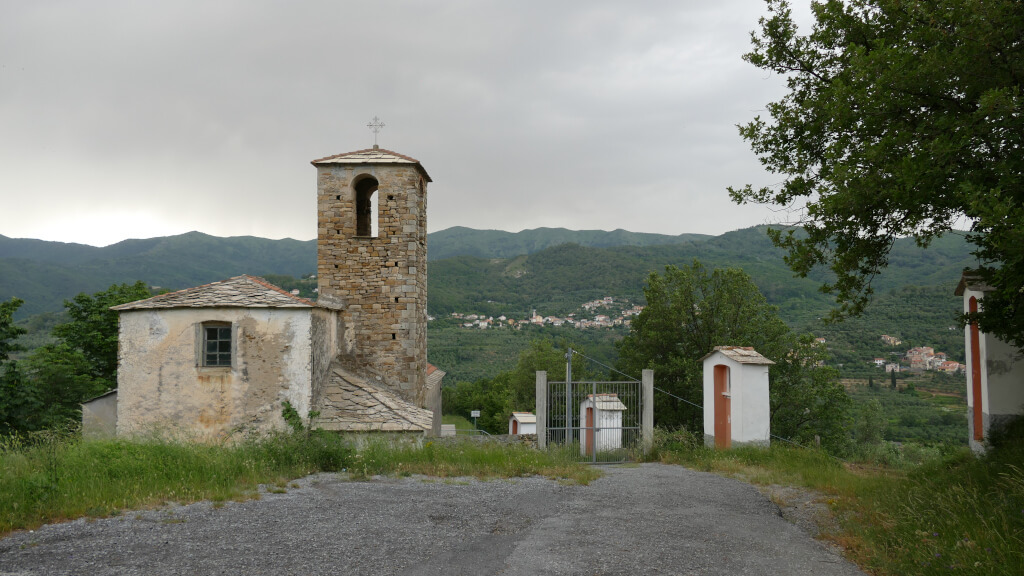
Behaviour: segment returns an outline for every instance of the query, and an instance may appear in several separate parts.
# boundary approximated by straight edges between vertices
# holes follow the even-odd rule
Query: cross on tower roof
[[[380,131],[386,125],[376,116],[366,125],[374,134],[374,148],[378,148],[377,136]]]

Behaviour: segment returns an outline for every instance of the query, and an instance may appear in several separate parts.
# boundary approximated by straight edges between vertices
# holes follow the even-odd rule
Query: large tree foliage
[[[14,324],[13,315],[24,301],[13,297],[10,301],[0,302],[0,435],[9,433],[17,429],[16,423],[25,420],[26,416],[35,410],[39,403],[34,396],[26,393],[22,384],[22,376],[14,360],[10,358],[10,354],[21,350],[21,346],[17,343],[17,338],[25,333],[24,329]]]
[[[54,328],[53,335],[59,338],[69,348],[78,352],[83,356],[87,366],[89,375],[107,381],[111,388],[116,386],[117,354],[118,350],[118,313],[109,309],[113,306],[150,297],[151,293],[145,283],[139,281],[133,284],[114,284],[107,289],[91,295],[82,293],[63,303],[71,320]]]
[[[118,316],[109,307],[151,296],[144,282],[132,284],[113,285],[106,290],[90,295],[83,293],[64,303],[70,320],[53,328],[53,334],[61,341],[40,347],[16,364],[8,358],[8,353],[19,349],[12,340],[25,331],[11,323],[11,316],[22,302],[16,299],[0,305],[0,434],[36,430],[58,426],[80,418],[80,403],[116,387]]]
[[[870,297],[872,278],[886,267],[890,248],[898,237],[912,236],[923,246],[963,221],[970,222],[969,238],[976,246],[984,280],[996,290],[987,296],[985,309],[978,317],[982,329],[1024,346],[1024,165],[1024,3],[1019,0],[832,0],[811,3],[815,22],[809,34],[799,34],[786,0],[767,0],[769,12],[752,35],[753,50],[744,58],[760,68],[787,77],[788,94],[767,106],[768,119],[757,118],[739,129],[767,169],[785,177],[778,187],[729,189],[734,201],[762,203],[803,210],[793,221],[798,227],[772,232],[773,242],[788,250],[787,263],[802,277],[818,265],[829,267],[835,278],[823,287],[837,296],[836,318],[861,312]]]
[[[693,265],[681,269],[669,265],[663,275],[651,273],[645,291],[647,306],[633,322],[628,336],[621,342],[619,368],[629,374],[639,374],[642,369],[654,369],[655,385],[673,396],[655,393],[655,422],[661,426],[684,426],[703,431],[702,395],[703,365],[701,359],[719,345],[751,346],[775,363],[770,369],[770,405],[772,434],[806,442],[818,434],[829,449],[840,450],[846,443],[845,427],[850,400],[838,383],[835,371],[820,365],[826,352],[810,336],[793,334],[768,303],[748,275],[738,269],[717,269],[709,272],[696,260]]]
[[[21,349],[15,340],[21,335],[25,333],[24,329],[14,324],[13,315],[24,302],[17,298],[12,298],[10,301],[0,302],[0,369],[9,361],[11,353]]]
[[[564,342],[557,345],[550,339],[534,339],[526,350],[521,352],[515,368],[490,379],[482,379],[475,382],[460,382],[443,390],[443,413],[469,417],[471,410],[481,410],[481,415],[477,423],[480,428],[494,434],[507,433],[507,424],[512,411],[534,412],[535,407],[536,371],[547,371],[549,381],[565,380],[568,344]],[[581,355],[574,355],[572,363],[574,381],[595,377],[594,368]]]

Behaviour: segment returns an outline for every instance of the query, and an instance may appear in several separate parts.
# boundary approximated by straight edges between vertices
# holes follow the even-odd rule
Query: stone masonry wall
[[[385,386],[418,407],[426,404],[426,182],[416,166],[398,164],[336,165],[318,165],[318,264],[319,304],[340,310],[343,333],[338,335],[339,359],[347,369]],[[356,236],[356,196],[353,185],[367,175],[378,180],[378,235],[373,238]]]
[[[311,365],[312,369],[311,378],[311,409],[315,411],[322,401],[330,376],[330,366],[335,357],[336,349],[336,327],[339,313],[335,310],[317,308],[312,311],[311,324]]]

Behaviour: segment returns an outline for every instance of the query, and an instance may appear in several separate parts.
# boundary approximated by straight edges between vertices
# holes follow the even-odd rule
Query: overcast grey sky
[[[371,147],[374,139],[366,125],[376,114],[387,124],[378,137],[380,146],[419,159],[435,181],[429,188],[429,231],[458,225],[514,231],[542,226],[666,233],[719,233],[780,218],[764,207],[739,207],[728,201],[727,185],[775,183],[779,178],[765,173],[735,129],[783,94],[783,81],[740,60],[764,7],[763,0],[578,1],[468,0],[429,2],[110,1],[0,0],[0,235],[97,244],[195,231],[221,236],[316,237],[314,158]]]

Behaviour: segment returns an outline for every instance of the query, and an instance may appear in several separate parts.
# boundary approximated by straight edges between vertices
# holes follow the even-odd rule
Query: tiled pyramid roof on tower
[[[376,148],[367,149],[335,155],[311,161],[314,166],[332,164],[412,164],[422,173],[427,182],[433,182],[418,160],[395,152],[375,147]]]
[[[314,302],[293,295],[261,278],[247,275],[242,275],[225,280],[156,296],[146,299],[111,307],[112,310],[119,311],[141,309],[227,307],[298,308],[316,307]]]

